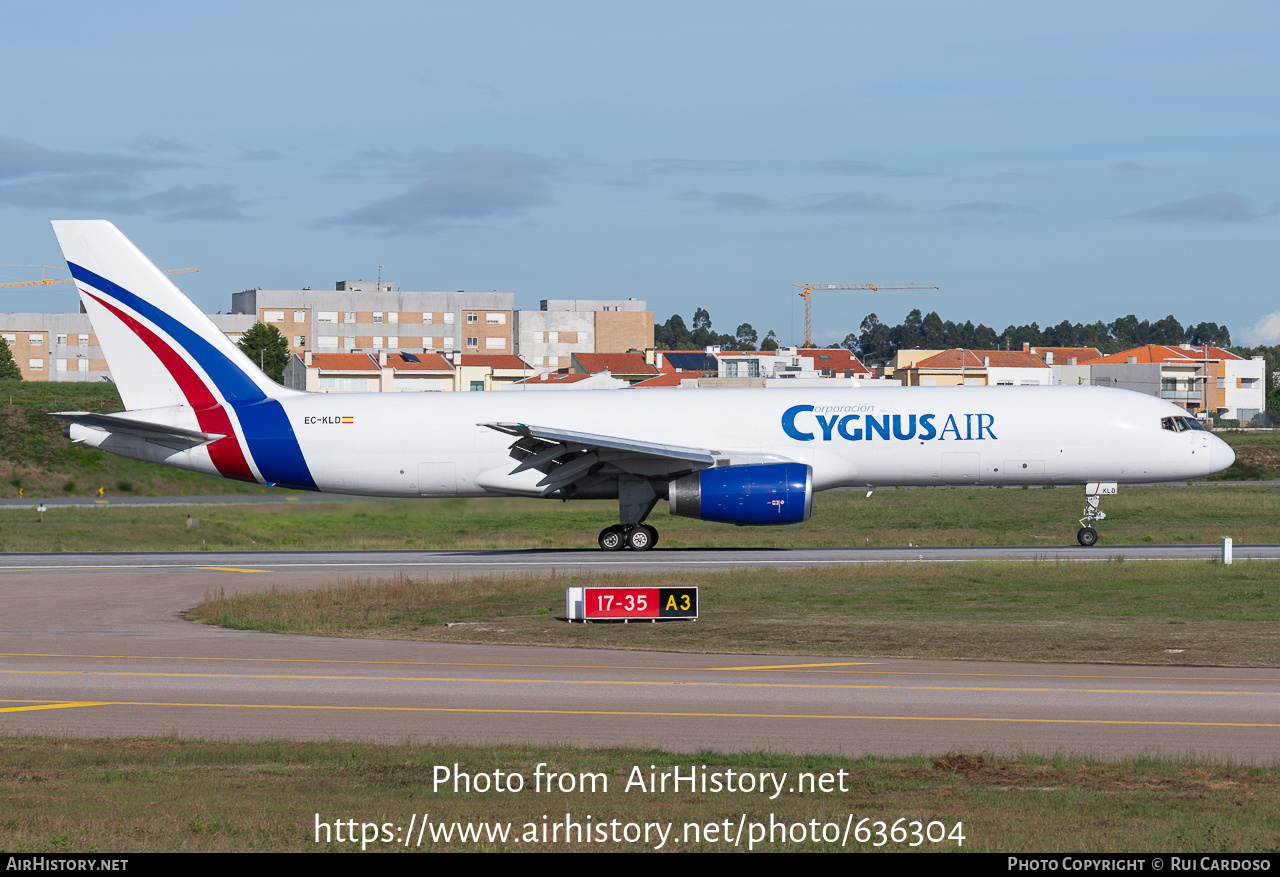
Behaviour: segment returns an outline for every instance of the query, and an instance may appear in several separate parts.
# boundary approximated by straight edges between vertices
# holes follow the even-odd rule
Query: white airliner
[[[69,439],[121,456],[257,483],[332,493],[392,497],[521,496],[618,500],[620,523],[598,534],[601,548],[648,550],[659,536],[645,520],[660,499],[668,499],[672,514],[744,525],[789,524],[809,519],[815,490],[900,485],[1089,485],[1078,542],[1095,544],[1100,494],[1114,493],[1118,483],[1184,480],[1222,471],[1235,460],[1230,447],[1173,404],[1133,392],[1095,387],[1021,387],[690,390],[318,394],[289,390],[271,381],[123,235],[107,221],[59,221],[52,223],[127,410],[113,415],[60,411]]]

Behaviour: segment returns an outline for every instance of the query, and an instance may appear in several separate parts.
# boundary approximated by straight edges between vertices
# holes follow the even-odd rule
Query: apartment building
[[[513,353],[514,294],[502,292],[425,292],[396,290],[393,281],[354,281],[336,281],[334,290],[246,290],[232,295],[232,312],[252,316],[265,324],[275,326],[288,340],[291,354],[357,352],[376,354],[381,350],[395,351],[509,355]]]

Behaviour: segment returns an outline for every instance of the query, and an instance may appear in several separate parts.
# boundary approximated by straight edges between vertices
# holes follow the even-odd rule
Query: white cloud
[[[1240,332],[1240,341],[1246,345],[1251,346],[1280,344],[1280,310],[1262,316],[1251,326]]]

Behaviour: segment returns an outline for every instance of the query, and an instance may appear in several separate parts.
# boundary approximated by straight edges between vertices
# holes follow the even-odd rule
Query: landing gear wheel
[[[600,548],[607,551],[615,551],[620,550],[625,547],[624,530],[620,525],[613,525],[602,530],[599,535],[598,540]]]
[[[1080,545],[1086,547],[1092,547],[1097,543],[1098,535],[1096,531],[1091,527],[1083,527],[1078,531],[1077,538]]]
[[[653,528],[646,525],[637,525],[626,534],[626,543],[632,550],[639,551],[649,550],[656,542],[657,533]]]

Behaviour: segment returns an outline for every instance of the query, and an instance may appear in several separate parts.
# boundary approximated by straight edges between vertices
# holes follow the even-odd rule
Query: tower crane
[[[59,270],[68,270],[59,266],[37,265],[3,265],[2,267],[40,267],[42,271],[42,278],[38,280],[6,283],[0,284],[0,289],[53,285],[73,282],[73,278],[44,278],[44,268],[55,268]],[[182,269],[170,269],[162,272],[169,275],[198,272],[199,268],[186,268]]]
[[[816,290],[870,290],[874,292],[879,290],[922,289],[939,289],[933,285],[910,284],[791,284],[803,290],[798,294],[804,299],[804,347],[811,347],[811,295]]]

